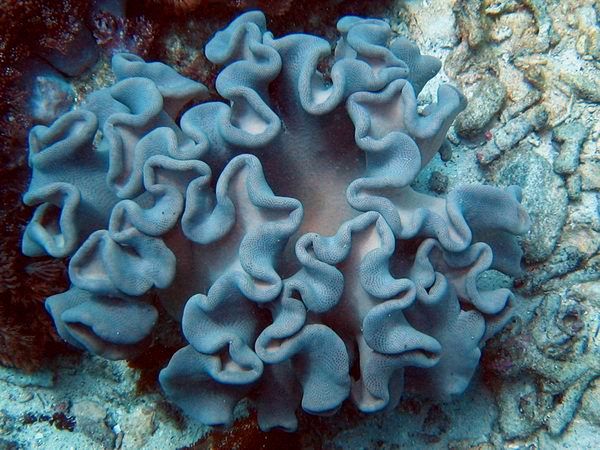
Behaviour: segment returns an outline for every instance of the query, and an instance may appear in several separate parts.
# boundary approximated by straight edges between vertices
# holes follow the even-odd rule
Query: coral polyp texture
[[[117,84],[90,94],[79,108],[64,115],[50,126],[37,126],[31,131],[29,162],[34,174],[24,202],[38,206],[22,240],[25,254],[69,257],[70,290],[47,299],[46,305],[63,340],[109,359],[135,358],[152,339],[159,315],[150,298],[158,297],[167,312],[180,321],[187,345],[176,352],[159,377],[164,394],[190,417],[205,424],[229,424],[236,404],[245,397],[253,401],[261,429],[296,429],[298,407],[311,414],[332,414],[349,398],[364,413],[392,409],[407,390],[443,398],[464,392],[477,366],[484,343],[508,321],[515,299],[508,288],[483,289],[478,276],[491,270],[517,276],[522,254],[516,238],[530,227],[518,187],[462,186],[443,199],[415,191],[410,184],[438,150],[455,116],[466,106],[462,94],[447,84],[439,88],[436,102],[418,111],[416,96],[441,67],[437,59],[421,55],[414,44],[395,35],[384,21],[345,16],[337,24],[341,36],[332,55],[329,42],[313,35],[297,34],[276,38],[266,30],[265,16],[256,10],[242,15],[213,37],[204,50],[209,60],[223,66],[215,82],[223,101],[200,102],[207,89],[161,63],[147,63],[133,54],[116,54],[112,63]],[[320,71],[324,60],[331,62],[326,75]]]

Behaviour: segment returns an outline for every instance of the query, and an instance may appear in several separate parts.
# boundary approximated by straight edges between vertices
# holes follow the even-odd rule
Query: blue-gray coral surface
[[[441,146],[452,121],[467,104],[459,90],[442,84],[436,102],[421,109],[416,100],[421,89],[441,68],[437,59],[421,55],[413,43],[393,35],[385,21],[346,16],[337,23],[340,36],[332,56],[329,42],[314,35],[294,34],[276,38],[267,31],[264,14],[256,11],[241,15],[206,45],[206,58],[222,67],[215,86],[223,100],[199,102],[208,89],[159,62],[149,63],[132,54],[115,54],[112,63],[116,84],[90,94],[78,109],[64,114],[50,126],[36,126],[30,133],[29,162],[34,175],[23,201],[37,207],[23,238],[24,254],[70,257],[69,272],[72,288],[47,299],[46,305],[63,340],[109,359],[134,358],[151,340],[159,315],[151,300],[156,295],[166,310],[180,321],[188,345],[176,352],[159,377],[166,396],[192,418],[206,424],[229,424],[238,401],[249,397],[256,407],[260,428],[296,429],[298,407],[312,414],[332,414],[349,398],[364,413],[394,408],[406,390],[441,398],[464,392],[477,366],[486,340],[499,331],[509,318],[515,298],[508,288],[484,290],[477,278],[490,269],[517,276],[522,254],[516,238],[530,227],[517,187],[461,186],[442,199],[415,191],[410,184]]]

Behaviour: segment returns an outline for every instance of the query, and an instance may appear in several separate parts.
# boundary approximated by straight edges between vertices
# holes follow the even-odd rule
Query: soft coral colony
[[[443,199],[416,192],[409,185],[438,150],[453,119],[466,106],[463,96],[453,87],[441,85],[437,101],[418,113],[416,95],[441,66],[435,58],[424,56],[408,40],[394,36],[386,22],[347,16],[338,22],[339,37],[328,78],[316,68],[331,53],[328,42],[314,35],[294,34],[275,39],[267,30],[264,14],[256,11],[241,15],[206,45],[207,59],[223,66],[215,86],[225,101],[203,102],[180,114],[183,107],[206,92],[205,87],[181,76],[163,63],[147,63],[133,54],[117,54],[112,61],[117,84],[90,94],[81,107],[64,115],[49,127],[37,126],[31,131],[29,162],[34,174],[24,202],[38,206],[22,240],[26,255],[70,256],[69,274],[72,286],[67,292],[48,298],[46,304],[60,335],[72,344],[113,360],[138,355],[149,341],[159,315],[149,298],[157,294],[166,310],[180,321],[188,345],[176,352],[159,376],[166,396],[191,417],[206,424],[229,424],[235,406],[243,397],[253,400],[261,429],[296,429],[298,405],[311,414],[331,414],[349,397],[364,413],[394,408],[405,389],[442,397],[464,392],[478,364],[481,346],[507,322],[514,299],[508,288],[481,290],[476,279],[490,268],[512,276],[519,272],[521,253],[515,236],[526,232],[530,224],[517,187],[464,186],[456,189]]]

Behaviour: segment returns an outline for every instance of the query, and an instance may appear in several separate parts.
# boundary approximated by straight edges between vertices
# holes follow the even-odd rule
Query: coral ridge
[[[442,398],[463,393],[478,365],[483,345],[508,320],[515,297],[508,289],[480,290],[478,276],[491,269],[511,275],[519,274],[521,253],[516,236],[527,231],[530,223],[517,187],[460,186],[443,199],[415,191],[410,184],[439,149],[454,118],[467,104],[457,88],[441,85],[436,102],[417,112],[417,95],[441,67],[437,59],[421,55],[415,45],[395,35],[383,20],[342,17],[329,78],[318,70],[319,62],[331,54],[329,43],[313,35],[297,34],[276,38],[267,29],[263,12],[251,11],[237,18],[206,45],[206,57],[222,67],[215,87],[224,100],[204,102],[183,111],[187,104],[205,96],[206,88],[159,62],[148,63],[134,54],[115,54],[112,63],[117,83],[89,95],[83,104],[48,126],[36,126],[29,135],[32,181],[23,201],[37,208],[22,240],[24,254],[70,257],[69,272],[72,288],[45,301],[60,336],[73,345],[113,360],[137,356],[151,340],[158,313],[150,301],[154,294],[180,323],[187,345],[175,353],[158,378],[166,396],[191,417],[209,425],[230,424],[236,404],[246,396],[254,401],[261,430],[297,428],[297,406],[312,414],[333,414],[348,397],[365,413],[396,407],[406,386]],[[414,244],[416,253],[402,251],[404,240]]]

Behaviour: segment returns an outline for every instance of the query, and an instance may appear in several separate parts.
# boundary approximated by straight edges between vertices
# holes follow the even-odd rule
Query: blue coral
[[[328,42],[316,36],[295,34],[276,39],[267,31],[264,14],[255,10],[239,17],[207,43],[206,56],[223,67],[216,80],[216,89],[225,101],[199,103],[179,116],[185,104],[202,97],[207,89],[160,63],[147,63],[135,55],[119,54],[112,59],[117,84],[91,94],[79,109],[65,114],[49,127],[37,126],[30,133],[30,162],[34,174],[24,202],[38,207],[22,241],[25,254],[70,257],[71,290],[46,300],[60,335],[72,344],[109,358],[127,358],[140,352],[149,339],[158,316],[148,299],[153,292],[180,323],[188,345],[176,352],[159,377],[164,394],[195,420],[211,425],[231,423],[234,406],[245,397],[253,399],[261,428],[296,429],[298,405],[311,414],[332,414],[349,396],[360,410],[370,413],[395,407],[405,387],[443,398],[464,392],[477,366],[483,345],[509,319],[515,299],[509,289],[481,290],[476,280],[490,268],[513,276],[519,272],[521,253],[516,238],[530,227],[517,187],[462,186],[443,199],[414,191],[410,184],[438,150],[454,118],[466,106],[462,94],[451,86],[441,85],[437,102],[418,112],[416,96],[441,66],[436,59],[421,55],[410,41],[395,37],[384,21],[351,17],[342,18],[329,78],[318,71],[318,63],[332,53]]]

